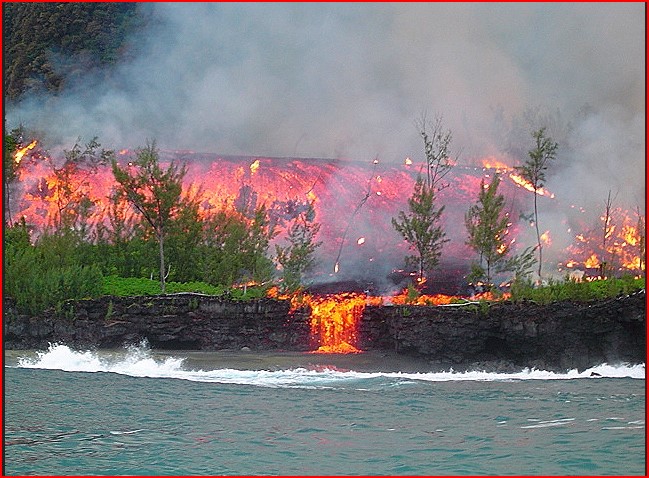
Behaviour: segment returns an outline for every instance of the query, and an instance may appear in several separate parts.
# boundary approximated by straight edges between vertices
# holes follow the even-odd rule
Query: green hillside
[[[39,91],[58,92],[77,75],[111,65],[130,51],[126,41],[127,35],[141,24],[140,7],[135,3],[28,3],[18,2],[14,3],[3,3],[4,69],[4,81],[5,97],[10,100],[18,98],[28,91]]]

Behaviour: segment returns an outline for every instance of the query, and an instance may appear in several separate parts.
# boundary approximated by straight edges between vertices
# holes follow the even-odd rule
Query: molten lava
[[[506,172],[513,183],[531,192],[536,192],[536,194],[554,199],[555,195],[542,187],[535,189],[533,184],[520,175],[515,173],[515,169],[507,165],[499,160],[491,157],[482,160],[483,167],[489,169],[494,169],[498,172]]]
[[[366,303],[366,296],[357,294],[339,294],[332,296],[306,296],[305,300],[311,309],[311,327],[312,335],[319,340],[320,346],[313,353],[359,353],[360,351],[357,347],[357,336],[358,324]]]

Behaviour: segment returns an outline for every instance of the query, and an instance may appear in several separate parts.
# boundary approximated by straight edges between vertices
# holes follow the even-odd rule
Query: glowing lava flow
[[[493,157],[483,159],[482,163],[484,168],[492,169],[496,169],[497,172],[506,172],[513,183],[531,192],[535,192],[539,195],[548,197],[554,199],[555,195],[542,187],[535,189],[533,184],[528,181],[520,175],[514,173],[515,169],[494,158]]]
[[[337,294],[339,295],[318,297],[306,296],[306,302],[311,306],[311,330],[313,337],[319,337],[320,346],[314,353],[357,353],[361,351],[357,348],[357,337],[358,323],[365,307],[365,296],[354,294]]]
[[[366,305],[379,305],[383,300],[379,297],[369,297],[364,294],[344,293],[334,295],[316,296],[306,295],[302,297],[303,304],[307,304],[311,309],[310,323],[312,336],[317,340],[320,346],[311,353],[332,353],[345,354],[362,352],[357,348],[358,342],[358,326]]]

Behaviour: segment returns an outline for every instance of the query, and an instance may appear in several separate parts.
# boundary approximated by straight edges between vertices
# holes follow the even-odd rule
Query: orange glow
[[[521,176],[510,172],[509,176],[516,184],[531,192],[535,192],[539,195],[544,196],[551,198],[555,197],[553,193],[551,193],[546,189],[542,187],[535,190],[533,185],[528,181]]]
[[[564,266],[569,267],[575,267],[582,263],[584,268],[597,268],[603,260],[607,263],[607,267],[611,273],[623,271],[627,272],[631,271],[639,275],[645,271],[645,261],[642,259],[645,253],[642,235],[644,231],[644,217],[638,217],[638,212],[635,213],[635,219],[629,211],[619,208],[615,208],[610,211],[605,231],[601,222],[586,232],[575,235],[575,242],[567,248],[567,252],[573,257]],[[602,216],[598,220],[605,221],[606,217]],[[640,225],[641,231],[637,230]]]
[[[408,297],[407,291],[405,291],[400,294],[389,298],[390,302],[394,305],[445,305],[451,303],[454,297],[444,294],[422,295],[412,298]]]
[[[311,308],[311,334],[319,339],[320,347],[313,353],[359,353],[360,351],[357,347],[357,332],[358,324],[366,304],[366,296],[362,294],[345,294],[318,297],[305,295],[305,301]]]
[[[622,229],[622,235],[626,243],[632,246],[635,246],[639,244],[639,236],[636,228],[632,226],[626,225]]]
[[[250,166],[250,170],[252,174],[255,174],[259,168],[260,164],[260,163],[259,159],[256,159]]]
[[[383,301],[388,302],[394,305],[438,306],[447,305],[459,300],[485,300],[489,301],[506,300],[511,297],[511,293],[505,292],[500,297],[491,292],[487,292],[476,294],[470,297],[457,296],[442,294],[435,294],[431,295],[423,294],[416,297],[409,297],[406,289],[400,293],[391,297],[384,297]]]
[[[20,163],[24,155],[30,150],[34,149],[37,143],[37,140],[34,140],[28,145],[24,147],[17,150],[14,155],[14,160],[16,164]]]
[[[412,165],[412,160],[408,157],[406,157],[404,163],[406,165]]]
[[[187,152],[180,156],[173,152],[161,152],[161,162],[167,164],[172,159],[187,161],[188,170],[182,192],[196,198],[199,203],[199,216],[206,221],[223,210],[241,212],[242,205],[249,208],[264,205],[268,208],[290,201],[309,202],[313,204],[316,220],[322,224],[318,239],[323,242],[319,252],[323,257],[318,274],[344,273],[347,277],[356,271],[349,262],[362,266],[396,261],[405,255],[405,247],[396,235],[388,219],[404,208],[408,190],[412,190],[417,172],[408,167],[395,167],[381,163],[291,158],[225,157]],[[61,167],[64,158],[48,158],[40,143],[33,142],[13,155],[21,163],[17,171],[19,184],[11,198],[13,215],[24,218],[34,229],[35,238],[48,227],[73,222],[72,228],[81,225],[75,216],[75,201],[87,200],[91,207],[83,225],[92,231],[100,224],[108,225],[109,197],[116,184],[110,166],[87,169],[83,164]],[[613,272],[644,271],[644,227],[636,213],[615,209],[611,213],[606,241],[601,220],[590,229],[583,224],[570,226],[574,230],[573,243],[566,248],[564,267],[584,268],[585,261],[593,254]],[[457,166],[449,176],[449,186],[440,192],[440,201],[458,206],[456,219],[462,220],[465,208],[474,201],[485,171]],[[484,166],[506,170],[501,187],[506,196],[516,198],[519,186],[509,177],[513,169],[494,157],[483,160]],[[468,258],[470,253],[463,241],[453,241],[445,246],[445,257]],[[510,248],[527,223],[514,220],[507,237]],[[359,214],[349,220],[369,184],[370,196]],[[277,224],[277,242],[284,239],[288,222],[285,218]],[[124,165],[133,160],[132,152],[121,150],[117,159]],[[136,219],[134,211],[124,203],[125,216]],[[544,245],[555,236],[544,233]],[[427,302],[441,301],[438,297]],[[344,236],[347,227],[350,234]]]
[[[490,157],[482,160],[483,168],[493,169],[500,170],[508,171],[513,169],[497,159],[493,158],[494,157]]]
[[[585,268],[597,268],[600,266],[600,262],[596,255],[592,254],[584,263]]]
[[[482,162],[483,168],[494,169],[499,172],[503,171],[506,172],[510,172],[508,176],[515,184],[531,192],[535,192],[535,189],[532,184],[519,175],[513,172],[514,168],[507,165],[501,161],[493,157],[483,158]],[[542,187],[536,190],[537,194],[551,198],[555,197],[553,193],[551,193],[545,188]]]
[[[543,241],[546,245],[550,246],[552,243],[552,241],[550,236],[550,232],[551,231],[547,230],[540,236],[541,241]]]

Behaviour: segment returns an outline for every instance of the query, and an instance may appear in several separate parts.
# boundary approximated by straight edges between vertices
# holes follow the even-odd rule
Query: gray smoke
[[[571,203],[586,207],[596,218],[610,189],[617,195],[615,200],[627,207],[644,206],[645,108],[645,6],[639,3],[411,4],[276,4],[154,3],[141,5],[151,19],[148,29],[137,33],[138,54],[108,76],[82,78],[57,97],[30,97],[7,108],[9,126],[22,122],[30,128],[46,132],[49,140],[69,147],[77,138],[98,136],[104,147],[137,147],[154,137],[161,148],[265,156],[329,157],[402,162],[405,157],[422,160],[423,147],[413,123],[423,113],[443,116],[444,126],[453,132],[453,146],[463,164],[473,164],[486,155],[506,159],[510,164],[522,161],[532,146],[531,129],[543,126],[560,143],[557,164],[547,183],[565,208]],[[547,220],[566,223],[553,212]]]

